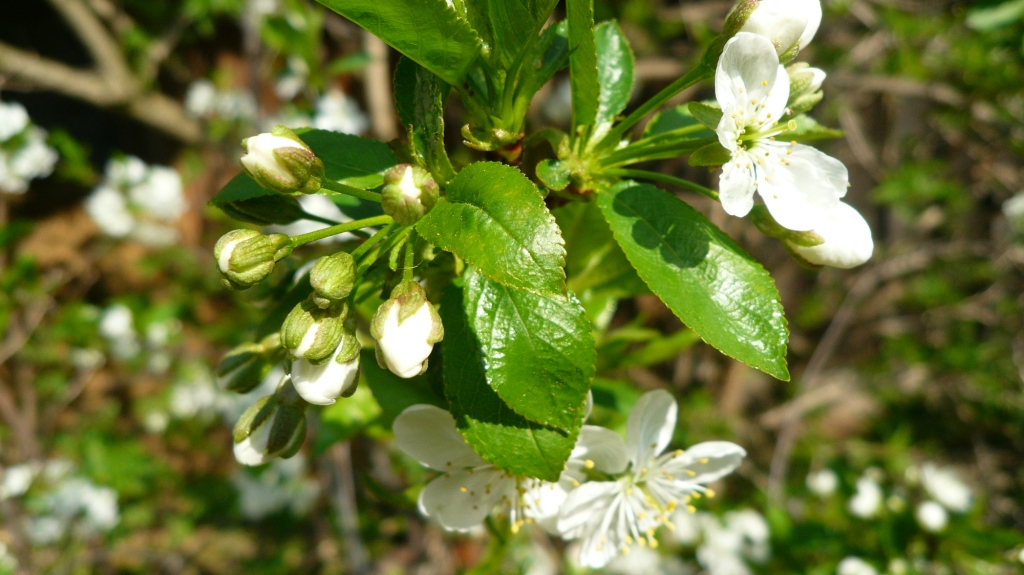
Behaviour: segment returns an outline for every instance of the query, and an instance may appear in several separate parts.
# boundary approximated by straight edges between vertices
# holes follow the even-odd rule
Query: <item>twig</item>
[[[392,98],[391,87],[391,77],[388,59],[388,47],[383,41],[368,31],[363,31],[364,48],[370,59],[370,63],[365,68],[365,93],[374,133],[381,140],[392,140],[398,135],[395,124],[395,110]]]
[[[349,566],[348,572],[354,575],[364,575],[370,572],[372,566],[367,552],[361,541],[352,462],[350,442],[342,442],[330,447],[329,459],[332,464],[332,472],[334,487],[333,499],[338,513],[339,526],[341,530]]]

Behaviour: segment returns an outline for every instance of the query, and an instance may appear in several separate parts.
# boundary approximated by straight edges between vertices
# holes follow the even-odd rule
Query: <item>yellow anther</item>
[[[674,452],[674,456],[676,457],[680,457],[683,456],[685,452],[683,450],[679,449]]]
[[[687,472],[686,472],[689,477],[695,477],[696,475],[696,473],[695,472],[691,470],[687,470]],[[767,182],[767,176],[765,179],[766,179]]]
[[[694,505],[690,505],[686,508],[688,512],[692,514],[696,512],[696,507],[692,506]]]
[[[593,469],[595,467],[595,463],[593,460],[587,459],[584,463],[584,467],[589,470],[589,469]]]
[[[467,487],[463,486],[464,487],[460,487],[460,491],[464,493],[466,493],[468,491]]]
[[[703,458],[699,460],[702,465],[706,465],[709,461],[709,459],[707,458]],[[766,153],[765,155],[767,156],[770,154]]]
[[[766,86],[768,85],[768,81],[767,80],[763,80],[762,82],[762,86]]]
[[[716,494],[715,491],[711,490],[712,489],[707,489],[705,492],[705,496],[710,499],[710,498],[714,498]]]
[[[631,536],[627,535],[625,538],[625,541],[626,545],[632,545],[634,542],[633,538]]]

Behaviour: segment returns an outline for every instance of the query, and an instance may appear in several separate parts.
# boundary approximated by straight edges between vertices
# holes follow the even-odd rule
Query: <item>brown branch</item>
[[[124,59],[120,45],[109,33],[93,11],[80,0],[49,0],[83,43],[93,58],[101,75],[112,84],[111,89],[129,91],[138,90],[138,83]]]
[[[384,42],[371,33],[364,31],[363,36],[364,47],[371,60],[365,70],[365,92],[374,134],[379,138],[386,141],[393,139],[398,136],[395,119],[396,115],[391,92],[391,75],[388,56],[388,47]]]

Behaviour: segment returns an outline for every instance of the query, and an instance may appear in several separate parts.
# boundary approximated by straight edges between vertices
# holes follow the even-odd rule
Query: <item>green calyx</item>
[[[214,255],[222,276],[222,284],[229,289],[238,290],[248,289],[265,279],[273,270],[275,263],[290,254],[292,249],[289,236],[282,234],[265,235],[254,230],[240,229],[229,232],[220,238],[214,248]]]
[[[431,175],[423,168],[406,164],[401,164],[389,169],[385,174],[385,185],[382,191],[382,207],[385,213],[390,216],[398,223],[402,225],[413,225],[431,210],[437,202],[439,197],[439,188]]]
[[[355,259],[348,253],[343,251],[327,256],[321,257],[313,267],[310,273],[310,282],[314,290],[314,303],[324,309],[333,303],[341,301],[348,297],[354,288],[356,272]]]
[[[243,140],[242,144],[247,153],[240,159],[243,171],[261,186],[269,190],[284,194],[310,194],[318,192],[321,188],[324,175],[324,164],[308,146],[291,130],[283,126],[277,126],[269,133],[262,134]]]
[[[257,386],[269,373],[277,361],[281,346],[279,334],[274,333],[258,343],[249,343],[243,344],[229,351],[222,359],[217,368],[217,375],[221,380],[226,390],[238,393],[247,393]]]
[[[824,239],[818,234],[813,231],[795,231],[782,227],[771,215],[763,204],[758,204],[753,207],[750,213],[751,220],[760,231],[766,235],[782,240],[787,246],[792,245],[803,247],[814,247],[824,243]]]
[[[315,301],[316,295],[312,294],[308,299],[296,305],[286,318],[280,331],[282,344],[295,359],[305,359],[311,363],[318,365],[329,359],[341,341],[344,331],[344,322],[347,315],[347,303],[332,304],[322,309]]]

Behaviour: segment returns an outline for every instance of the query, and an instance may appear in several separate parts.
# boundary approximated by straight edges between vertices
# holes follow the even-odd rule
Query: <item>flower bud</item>
[[[333,304],[325,308],[319,307],[314,301],[315,295],[296,305],[284,321],[281,330],[282,343],[295,359],[304,359],[316,365],[322,364],[336,351],[344,332],[344,322],[347,312],[347,304]]]
[[[283,126],[277,126],[269,133],[264,133],[243,140],[242,144],[246,152],[241,159],[242,170],[260,185],[268,190],[287,194],[300,193],[311,194],[320,190],[324,174],[324,167],[322,162],[306,144],[291,130]]]
[[[821,91],[821,87],[826,77],[825,72],[817,68],[809,67],[806,63],[798,62],[786,68],[790,78],[790,95],[787,106],[795,116],[808,112],[822,100],[823,95]]]
[[[434,344],[440,342],[444,335],[443,326],[436,310],[427,299],[423,289],[417,282],[407,281],[394,288],[390,299],[379,307],[371,324],[371,333],[377,343],[376,352],[378,364],[402,378],[410,378],[424,373],[427,369],[428,359]]]
[[[218,366],[217,375],[226,390],[238,393],[247,393],[257,386],[270,372],[277,359],[273,357],[280,348],[280,334],[272,334],[259,343],[246,343],[235,348],[226,354]]]
[[[782,61],[791,61],[799,51],[809,44],[820,26],[822,15],[820,0],[746,0],[735,7],[726,20],[725,35],[730,37],[739,32],[747,32],[757,34],[770,39]]]
[[[870,227],[858,211],[847,204],[839,202],[835,207],[825,213],[822,223],[811,232],[821,238],[822,242],[812,246],[802,245],[792,239],[783,239],[788,249],[801,259],[815,265],[848,269],[861,265],[869,260],[873,252],[873,242]]]
[[[354,259],[349,253],[342,251],[331,255],[322,257],[317,261],[310,272],[310,281],[315,293],[314,302],[320,307],[326,307],[332,303],[341,301],[348,297],[354,287],[356,270]]]
[[[233,435],[235,457],[238,462],[248,466],[262,465],[277,457],[288,458],[296,453],[304,440],[306,431],[305,404],[298,396],[291,384],[286,378],[275,394],[261,399],[244,412],[236,424]]]
[[[214,248],[214,255],[222,276],[222,284],[230,289],[241,290],[247,289],[260,282],[271,273],[276,262],[290,254],[292,249],[289,236],[281,234],[266,235],[254,230],[240,229],[229,232],[220,238]]]
[[[317,405],[332,405],[338,397],[348,397],[355,393],[358,383],[360,345],[354,333],[346,331],[333,355],[323,365],[315,365],[304,359],[297,360],[292,364],[291,379],[296,391],[306,402]]]
[[[401,225],[413,225],[431,210],[437,201],[439,193],[437,184],[425,169],[407,164],[401,164],[389,169],[385,174],[385,185],[382,191],[382,205],[384,212]]]

